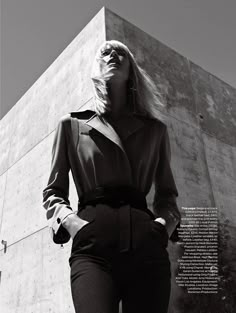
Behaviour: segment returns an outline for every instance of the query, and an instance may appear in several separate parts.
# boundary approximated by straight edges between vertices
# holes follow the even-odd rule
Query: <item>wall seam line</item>
[[[23,237],[8,245],[7,244],[7,248],[8,248],[18,243],[23,240],[24,240],[33,235],[47,228],[48,228],[48,226],[44,226],[44,227],[39,229],[35,231],[30,234],[27,235]],[[2,249],[1,247],[0,252],[5,249],[3,247]],[[50,235],[49,236],[50,238]]]

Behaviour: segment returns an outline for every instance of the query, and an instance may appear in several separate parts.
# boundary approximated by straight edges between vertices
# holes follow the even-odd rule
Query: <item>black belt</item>
[[[119,208],[119,214],[120,220],[124,226],[124,222],[126,225],[120,233],[120,252],[130,251],[131,245],[131,214],[130,207],[136,208],[141,210],[149,214],[152,219],[155,219],[154,214],[147,208],[147,204],[145,194],[141,192],[135,188],[130,186],[118,186],[116,187],[97,187],[90,191],[85,193],[80,197],[79,202],[79,211],[84,209],[88,205],[106,204],[114,208]],[[125,207],[129,204],[129,208]]]
[[[115,208],[118,208],[124,205],[129,205],[134,208],[144,211],[151,216],[152,220],[155,218],[153,214],[147,207],[146,197],[144,193],[131,186],[118,186],[116,187],[97,187],[90,191],[85,193],[80,197],[79,202],[79,209],[81,209],[87,205],[106,204],[111,206]]]

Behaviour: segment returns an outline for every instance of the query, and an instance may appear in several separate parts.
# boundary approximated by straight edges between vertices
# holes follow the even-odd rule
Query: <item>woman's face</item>
[[[97,61],[99,64],[99,69],[101,74],[104,75],[109,78],[110,81],[118,81],[122,82],[127,81],[129,77],[130,63],[127,53],[122,47],[114,47],[110,44],[109,43],[105,43],[102,47],[98,53],[98,56]]]

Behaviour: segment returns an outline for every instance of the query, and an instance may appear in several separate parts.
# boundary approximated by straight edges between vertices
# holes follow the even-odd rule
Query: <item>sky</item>
[[[99,11],[104,5],[111,10],[168,46],[232,86],[236,88],[236,0],[231,0],[1,0],[1,33],[0,50],[1,60],[0,119],[5,115],[70,43]]]

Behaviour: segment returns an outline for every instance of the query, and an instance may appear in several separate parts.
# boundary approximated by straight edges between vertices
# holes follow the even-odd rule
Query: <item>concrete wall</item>
[[[230,266],[225,273],[226,277],[230,267],[230,274],[236,280],[236,254],[235,250],[236,228],[236,109],[236,90],[216,77],[205,71],[200,67],[126,21],[110,12],[106,16],[106,38],[120,40],[126,44],[134,51],[140,65],[147,70],[164,96],[166,106],[159,114],[169,127],[172,151],[172,166],[179,193],[178,203],[180,207],[218,207],[220,228],[225,230],[221,234],[221,245],[225,245],[224,255],[220,257],[219,265]],[[176,260],[181,254],[180,250],[169,241],[169,254],[172,261],[172,291],[169,312],[182,313],[183,307],[180,303],[185,301],[195,306],[197,302],[175,284],[175,274],[178,270]],[[226,293],[235,287],[226,282],[224,288]],[[226,302],[232,300],[233,295],[232,294],[226,296]],[[193,312],[193,308],[190,304],[191,309],[187,312],[187,305],[184,309],[184,313]],[[212,302],[218,303],[220,293]],[[219,312],[224,313],[224,308],[218,308]],[[196,313],[201,311],[196,308]]]
[[[166,107],[157,112],[169,127],[172,151],[172,167],[179,192],[178,207],[203,206],[217,206],[223,215],[220,222],[226,225],[229,232],[228,247],[231,262],[236,264],[236,258],[234,242],[236,238],[236,183],[236,135],[236,90],[139,29],[108,10],[102,9],[63,52],[0,122],[0,210],[0,240],[7,240],[7,252],[0,250],[1,290],[1,302],[0,307],[4,313],[51,312],[74,312],[70,294],[68,257],[70,252],[70,243],[62,248],[52,243],[46,225],[45,213],[42,207],[42,191],[46,184],[49,173],[52,142],[57,121],[64,114],[88,103],[92,96],[90,77],[91,61],[98,46],[106,39],[117,39],[127,44],[134,53],[139,63],[152,77],[163,93]],[[173,275],[171,300],[169,313],[180,313],[179,301],[186,295],[176,286]],[[172,264],[173,274],[177,271],[177,258],[180,253],[177,246],[170,242],[168,248]],[[76,208],[76,194],[72,183],[71,194],[72,207]]]
[[[90,100],[92,96],[90,77],[91,64],[88,60],[93,60],[96,50],[105,39],[105,19],[104,10],[101,10],[62,53],[0,122],[0,228],[1,233],[0,240],[7,240],[7,252],[0,250],[1,290],[1,300],[0,311],[6,313],[16,313],[74,312],[70,294],[68,257],[70,252],[70,243],[62,249],[51,241],[47,225],[45,212],[42,206],[42,191],[48,180],[50,165],[52,142],[54,135],[54,130],[60,117],[70,111],[76,110]],[[72,184],[72,205],[75,209],[77,200]]]

